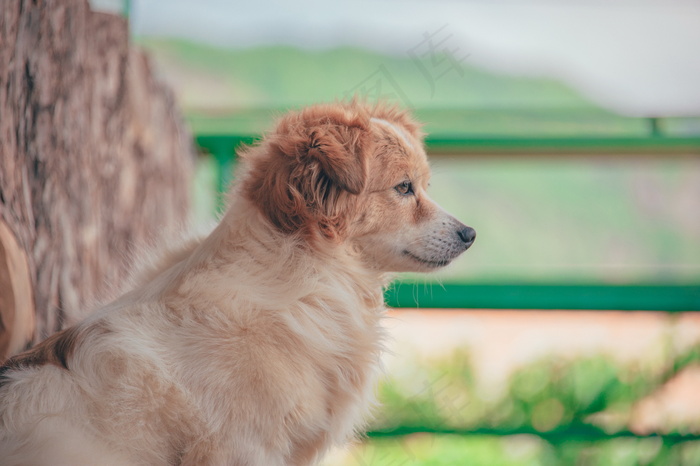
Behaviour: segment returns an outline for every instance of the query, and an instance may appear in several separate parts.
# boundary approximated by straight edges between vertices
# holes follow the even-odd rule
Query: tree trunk
[[[193,156],[191,140],[168,89],[155,79],[147,58],[128,44],[128,24],[122,17],[90,11],[87,0],[1,0],[0,5],[0,357],[14,353],[83,317],[89,304],[104,297],[124,280],[133,252],[154,239],[158,231],[184,223],[188,212]]]

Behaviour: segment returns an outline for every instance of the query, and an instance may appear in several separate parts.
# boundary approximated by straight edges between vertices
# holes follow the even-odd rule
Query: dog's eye
[[[414,194],[414,193],[411,181],[406,180],[401,183],[394,188],[399,194],[404,195],[409,195]]]

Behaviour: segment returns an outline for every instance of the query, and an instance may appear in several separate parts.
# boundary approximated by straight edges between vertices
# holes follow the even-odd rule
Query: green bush
[[[480,394],[468,351],[458,351],[448,358],[415,365],[416,370],[407,376],[393,376],[381,385],[379,395],[382,404],[369,433],[370,438],[354,451],[347,465],[561,465],[700,465],[700,436],[688,434],[689,426],[664,426],[664,432],[648,435],[638,435],[630,431],[628,422],[634,404],[656,391],[682,369],[700,363],[700,346],[656,364],[623,366],[602,355],[571,360],[552,358],[539,360],[514,372],[502,396],[492,399]]]

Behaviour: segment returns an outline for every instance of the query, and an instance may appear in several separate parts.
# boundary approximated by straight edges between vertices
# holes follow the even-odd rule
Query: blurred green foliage
[[[534,436],[520,435],[502,437],[492,436],[479,436],[415,434],[405,437],[372,439],[350,454],[349,458],[341,463],[331,463],[335,466],[555,466],[588,465],[615,466],[695,466],[700,463],[700,441],[691,441],[671,446],[656,438],[616,438],[600,441],[571,441],[555,446]]]
[[[504,392],[498,396],[483,393],[477,385],[469,354],[465,351],[457,351],[449,358],[420,364],[409,374],[397,374],[382,384],[379,394],[382,405],[371,428],[370,439],[355,451],[349,464],[364,465],[580,465],[700,465],[700,420],[694,425],[664,425],[659,432],[643,434],[630,431],[632,408],[644,398],[654,393],[683,369],[700,364],[700,345],[671,358],[623,365],[603,355],[576,359],[550,358],[539,360],[517,370],[511,376]]]

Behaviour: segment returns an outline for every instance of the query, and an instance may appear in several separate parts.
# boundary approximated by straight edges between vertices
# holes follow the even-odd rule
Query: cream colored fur
[[[330,446],[348,441],[362,426],[372,402],[382,343],[383,289],[392,271],[427,270],[444,265],[469,247],[456,233],[466,228],[432,203],[425,193],[428,170],[417,127],[403,111],[354,103],[321,106],[287,117],[265,141],[247,152],[225,216],[208,237],[184,242],[135,278],[136,285],[117,300],[99,309],[88,320],[8,362],[0,379],[0,465],[305,465],[314,463]],[[275,223],[280,208],[250,193],[268,186],[259,179],[270,175],[267,163],[284,155],[294,171],[298,164],[309,164],[308,176],[321,176],[322,196],[301,192],[307,201],[297,206],[304,222],[296,232]],[[296,155],[279,148],[299,130],[313,140]],[[352,137],[366,140],[354,154],[344,128],[353,128]],[[415,194],[401,194],[394,188],[410,177]],[[341,164],[344,156],[353,164],[344,175],[333,163]],[[316,148],[326,160],[307,159]],[[326,211],[334,214],[332,222],[321,215]],[[322,126],[331,136],[318,136]],[[287,187],[271,185],[287,194]],[[322,138],[335,138],[336,146]],[[374,117],[391,123],[371,122]],[[309,184],[301,179],[298,190]],[[398,136],[392,126],[403,128]],[[318,207],[315,202],[335,203]]]

